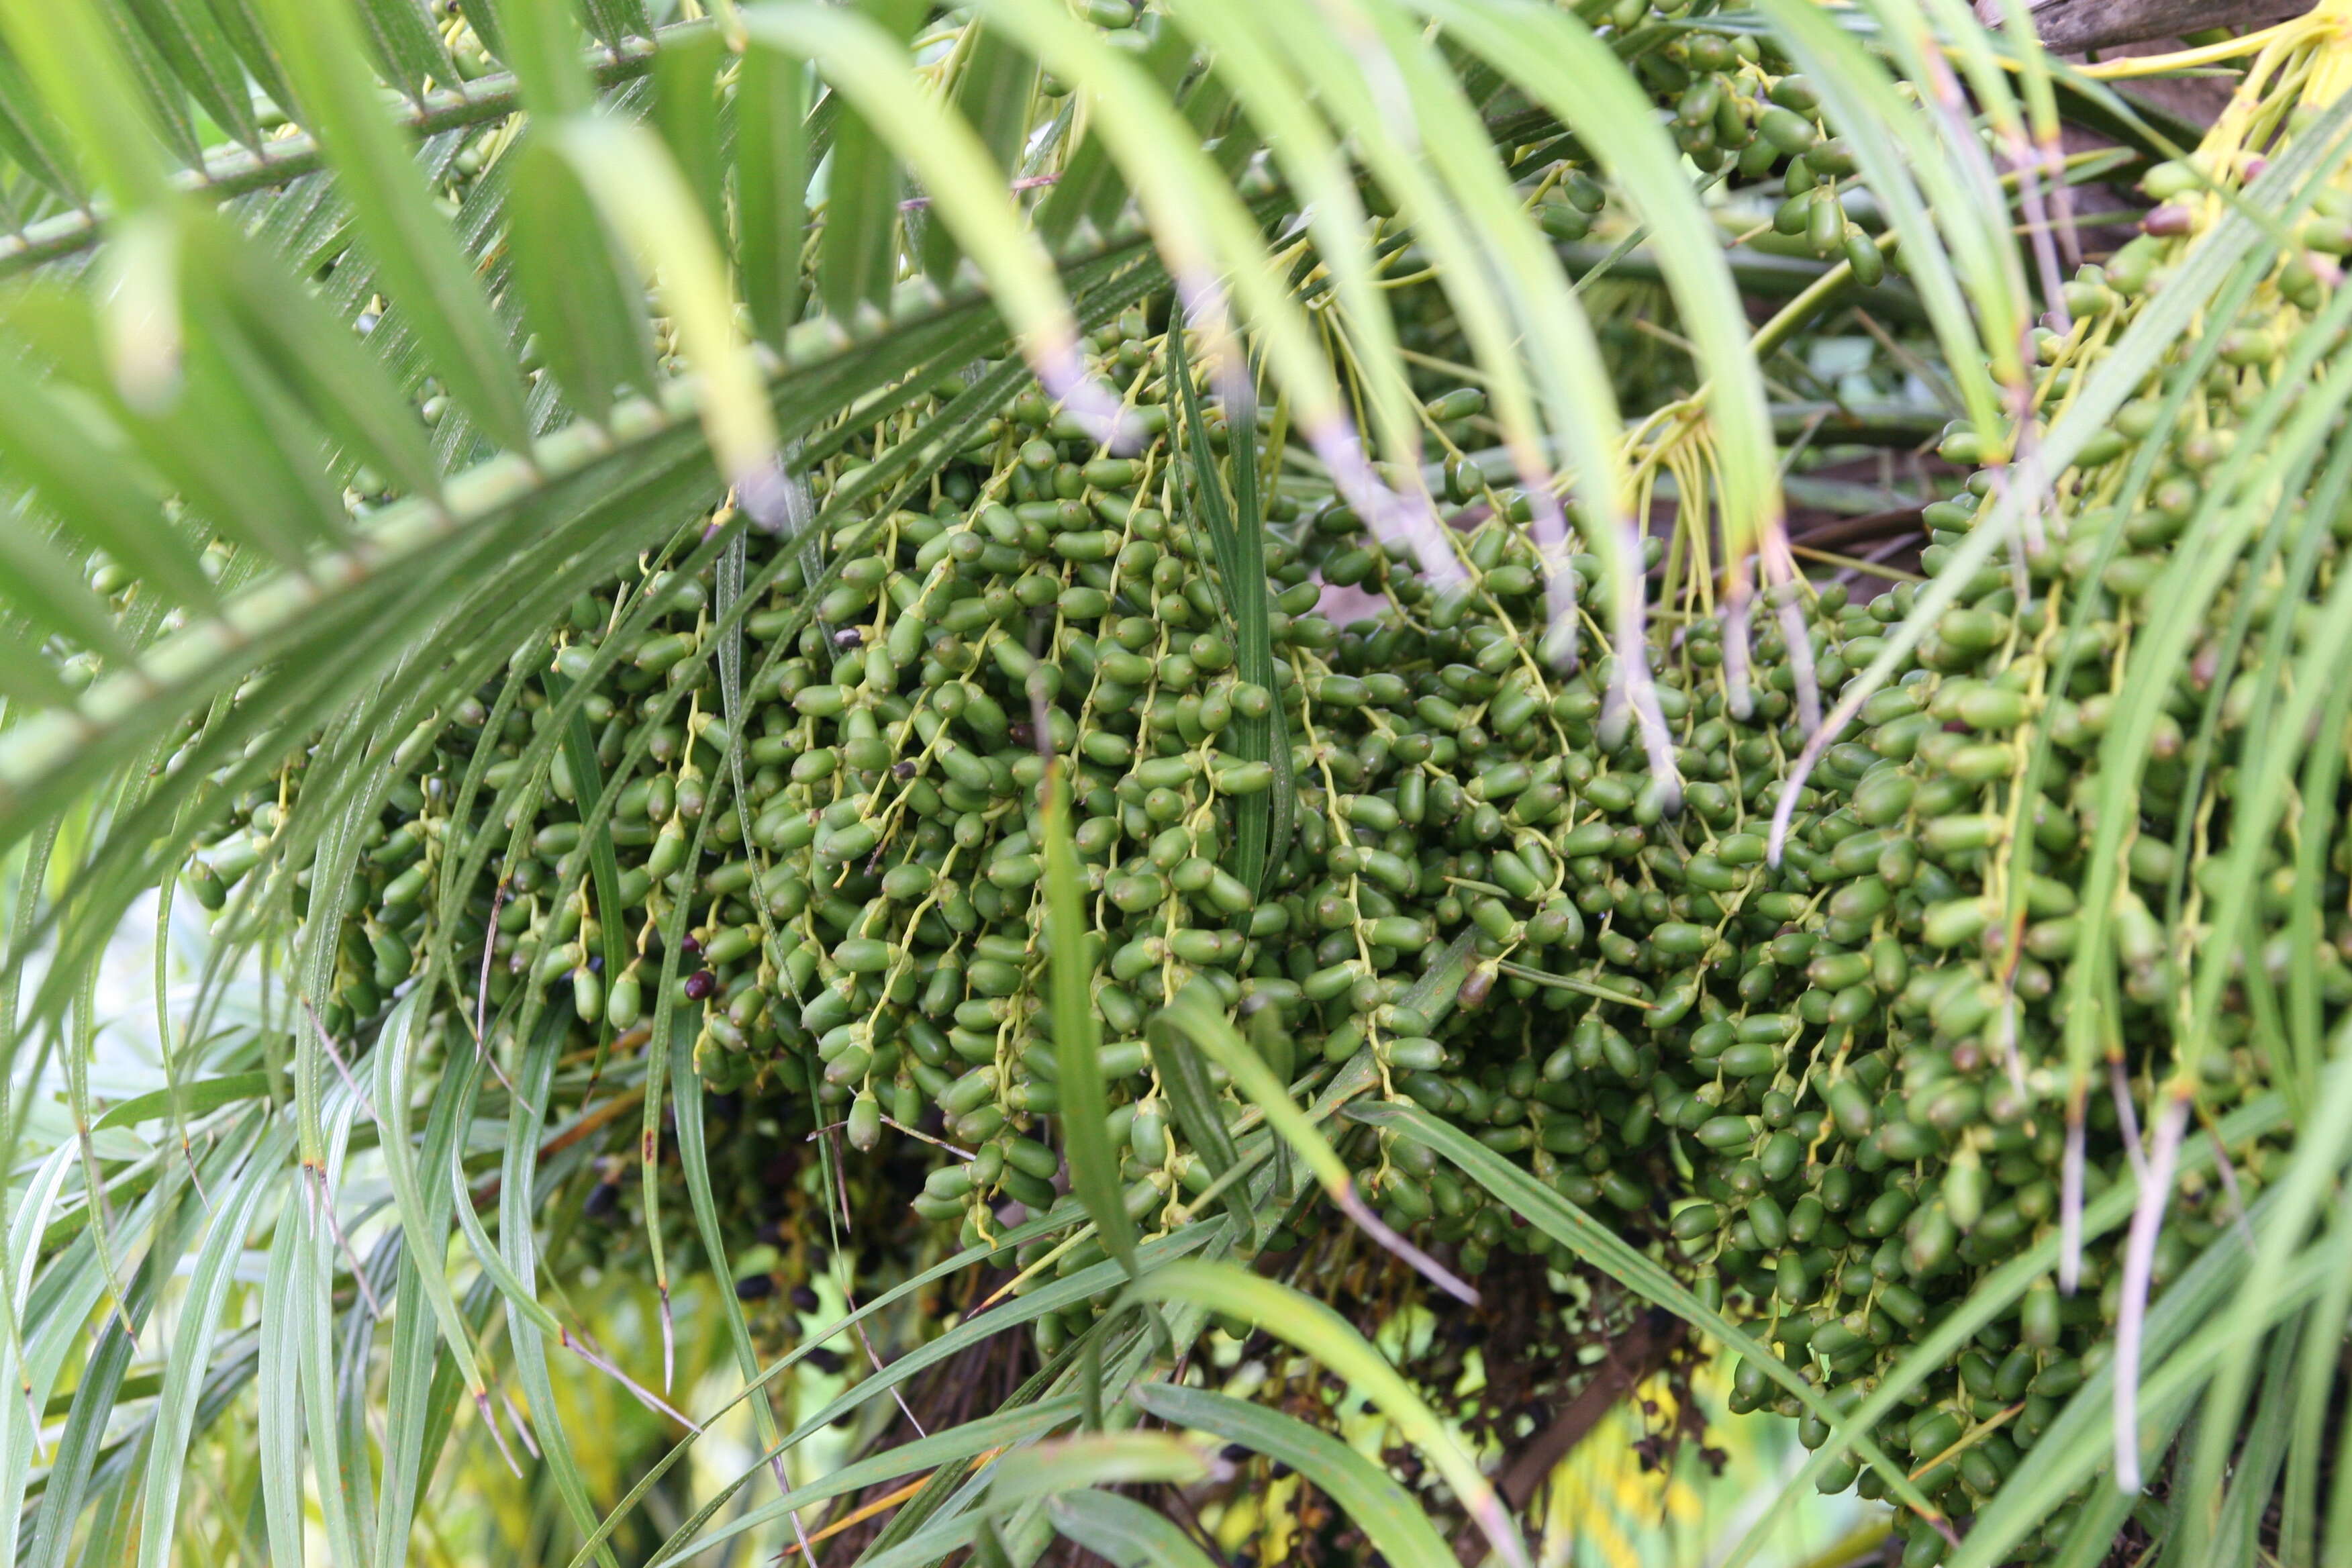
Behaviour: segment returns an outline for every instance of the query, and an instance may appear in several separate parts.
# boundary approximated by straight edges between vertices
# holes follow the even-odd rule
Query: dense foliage
[[[25,1561],[438,1554],[450,1474],[513,1466],[534,1498],[526,1556],[667,1563],[735,1545],[864,1562],[1209,1562],[1227,1521],[1300,1561],[1517,1562],[1552,1467],[1624,1388],[1663,1372],[1659,1437],[1704,1445],[1701,1346],[1727,1357],[1729,1409],[1790,1416],[1811,1458],[1743,1552],[1811,1489],[1888,1501],[1904,1563],[2335,1561],[2352,1540],[2334,1427],[2351,1264],[2327,1199],[2347,1157],[2352,1082],[2335,1060],[2352,977],[2345,654],[2347,52],[2335,10],[2123,68],[2063,67],[1952,5],[1151,4],[695,7],[178,0],[47,8],[0,4],[2,238],[0,843],[8,868],[5,1360],[26,1396],[0,1412],[0,1533]],[[110,958],[146,899],[160,926],[150,1068],[111,1015]],[[2235,91],[2209,130],[2168,118],[2099,79],[2222,65]],[[2103,181],[2154,203],[2121,245],[2068,214]],[[1235,1468],[1285,1486],[1283,1510],[1234,1496]]]

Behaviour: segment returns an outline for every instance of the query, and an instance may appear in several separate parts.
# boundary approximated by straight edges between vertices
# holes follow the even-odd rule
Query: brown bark
[[[2168,39],[2212,26],[2249,27],[2266,25],[2300,14],[2310,7],[2298,0],[2041,0],[2029,5],[2030,17],[2043,47],[2055,54],[2069,55],[2154,39]],[[1978,16],[1990,25],[2000,26],[2005,15],[2001,0],[1978,0]]]

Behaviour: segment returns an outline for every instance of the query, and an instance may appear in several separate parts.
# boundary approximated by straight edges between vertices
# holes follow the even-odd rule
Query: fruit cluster
[[[1832,136],[1823,121],[1817,95],[1802,76],[1792,73],[1769,37],[1739,27],[1736,13],[1695,17],[1680,4],[1654,7],[1639,0],[1624,0],[1606,11],[1608,37],[1656,101],[1670,113],[1669,129],[1681,151],[1703,174],[1736,174],[1741,182],[1779,181],[1784,198],[1773,216],[1776,233],[1802,238],[1816,254],[1850,258],[1865,286],[1878,282],[1885,264],[1870,237],[1847,218],[1840,191],[1851,194],[1858,166],[1851,147]],[[1575,242],[1594,232],[1609,197],[1597,163],[1572,134],[1537,146],[1528,162],[1552,161],[1539,184],[1538,215],[1548,234]]]
[[[739,693],[721,680],[715,582],[656,563],[579,601],[544,667],[466,703],[405,752],[321,1021],[335,1033],[365,1026],[423,960],[430,937],[489,957],[488,1003],[562,992],[589,1036],[631,1040],[667,963],[701,1076],[715,1090],[778,1093],[929,1172],[907,1200],[919,1218],[986,1240],[1003,1205],[1056,1200],[1058,1081],[1045,1005],[1043,780],[1058,765],[1074,800],[1115,1143],[1145,1227],[1210,1179],[1178,1133],[1142,1033],[1152,1012],[1196,979],[1214,988],[1287,1079],[1368,1057],[1381,1081],[1667,1254],[1834,1399],[1858,1397],[1987,1272],[2057,1227],[2071,1161],[2090,1197],[2123,1177],[2178,1038],[2187,946],[2229,851],[2236,771],[2267,689],[2255,626],[2306,637],[2348,531],[2337,493],[2274,496],[2274,524],[2220,590],[2151,742],[2114,905],[2115,1092],[2084,1096],[2061,1047],[2118,675],[2186,531],[2205,538],[2242,442],[2274,440],[2281,416],[2327,363],[2284,359],[2333,274],[2302,251],[2282,259],[2222,339],[2176,344],[2157,380],[2054,480],[2056,504],[1972,579],[1807,773],[1800,694],[1836,695],[1914,609],[1910,585],[1858,605],[1839,585],[1785,588],[1744,650],[1709,614],[1661,614],[1649,649],[1677,779],[1661,777],[1623,712],[1615,655],[1587,621],[1571,661],[1542,657],[1548,598],[1523,498],[1448,468],[1467,589],[1440,597],[1336,499],[1278,486],[1265,510],[1262,581],[1239,581],[1196,505],[1163,322],[1137,307],[1093,341],[1094,367],[1125,391],[1144,445],[1113,456],[1033,391],[1009,397],[935,476],[919,505],[831,508],[814,552],[753,535]],[[2042,1280],[1877,1433],[1949,1507],[1990,1494],[2109,1349],[2122,1270],[2095,1248],[2071,1297]],[[1863,263],[1834,196],[1849,163],[1814,131],[1801,82],[1765,79],[1737,44],[1697,32],[1675,43],[1685,147],[1766,169],[1793,153],[1784,218]],[[2042,329],[2039,410],[2054,417],[2202,224],[2227,164],[2156,175],[2182,202],[2066,291],[2065,330]],[[1478,1274],[1496,1251],[1544,1254],[1543,1238],[1416,1144],[1364,1134],[1343,1146],[1385,1216]],[[2352,999],[2344,864],[2304,865],[2284,832],[2271,852],[2247,990],[2305,979],[2329,1016]],[[2239,1214],[2264,1176],[2261,1146],[2229,1149],[2228,1178],[2188,1183],[2157,1247],[2158,1289]],[[2266,1080],[2235,1008],[2196,1050],[2200,1105],[2218,1112]],[[268,854],[276,791],[189,872],[212,908]],[[431,896],[445,854],[499,815],[525,851],[452,903]],[[543,794],[521,772],[525,747],[582,679],[590,745],[557,749]],[[2013,468],[1986,468],[1929,513],[1937,568]],[[811,475],[817,500],[855,494],[887,436],[844,447]],[[2292,966],[2284,922],[2297,879],[2320,878],[2325,926]],[[1410,999],[1421,975],[1459,957],[1470,964],[1457,1006],[1433,1017]],[[1212,422],[1194,437],[1239,465],[1275,466],[1263,432]],[[603,773],[646,757],[606,821],[583,825],[589,756]],[[1463,388],[1424,409],[1449,450],[1474,429],[1481,397]],[[1271,679],[1250,678],[1234,605],[1264,600]],[[1378,596],[1381,613],[1340,626],[1318,612],[1335,584]],[[1737,1374],[1738,1402],[1801,1411],[1750,1365]],[[1549,212],[1597,206],[1569,165]],[[1968,432],[1944,444],[1956,462],[2007,462]],[[2343,231],[2332,205],[2304,233],[2315,255]],[[1771,864],[1768,825],[1790,789],[1791,833]],[[963,383],[905,405],[909,428]],[[1917,1531],[1906,1561],[1932,1562],[1941,1537]],[[487,747],[481,796],[453,786]],[[1599,589],[1599,562],[1576,556],[1583,599]],[[2305,506],[2336,508],[2329,528],[2294,527]]]

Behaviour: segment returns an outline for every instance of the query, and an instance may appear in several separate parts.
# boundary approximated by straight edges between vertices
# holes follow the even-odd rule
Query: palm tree
[[[2344,45],[2335,8],[2155,61],[2069,67],[1952,0],[1675,0],[751,4],[590,0],[0,2],[0,863],[7,871],[0,1533],[21,1561],[478,1557],[615,1563],[781,1551],[862,1562],[1210,1561],[1217,1480],[1296,1471],[1319,1499],[1274,1536],[1334,1561],[1529,1560],[1519,1510],[1623,1384],[1726,1352],[1735,1408],[1776,1407],[1814,1451],[1740,1558],[1815,1486],[1893,1500],[1909,1562],[2342,1561],[2352,1528],[2335,1415],[2350,1258],[2330,1198],[2345,1158],[2342,639]],[[2142,177],[2158,209],[2103,268],[2074,269],[2080,191]],[[2239,92],[2209,131],[2129,96],[2118,78],[2221,68]],[[1094,720],[1128,662],[1185,745],[1126,773],[1138,730]],[[152,1024],[118,1016],[132,920],[154,925]],[[1895,496],[1855,479],[1937,437],[1944,462]],[[1339,879],[1337,958],[1299,927]],[[1832,1203],[1851,1167],[1895,1204]],[[1483,1299],[1475,1331],[1414,1336]],[[1314,611],[1368,592],[1345,633]]]

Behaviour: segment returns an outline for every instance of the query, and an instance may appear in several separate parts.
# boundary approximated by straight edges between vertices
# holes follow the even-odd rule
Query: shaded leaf
[[[389,79],[413,100],[422,97],[428,80],[449,82],[458,79],[458,71],[439,34],[425,13],[421,0],[352,0],[367,39],[379,61],[387,68]]]
[[[743,54],[736,98],[737,121],[736,195],[739,206],[738,265],[756,333],[772,347],[779,347],[800,314],[801,265],[811,153],[805,122],[808,113],[808,68],[803,59],[772,48],[754,47]]]
[[[1062,1107],[1059,1121],[1074,1190],[1087,1207],[1104,1247],[1132,1277],[1136,1271],[1136,1227],[1127,1210],[1117,1151],[1109,1141],[1108,1102],[1099,1059],[1099,1026],[1092,999],[1097,975],[1088,951],[1097,939],[1085,917],[1077,858],[1070,833],[1068,789],[1058,763],[1050,767],[1043,824],[1050,1006]]]
[[[1244,1320],[1317,1359],[1381,1411],[1444,1479],[1505,1562],[1524,1567],[1530,1562],[1524,1544],[1494,1488],[1423,1399],[1350,1324],[1329,1307],[1293,1289],[1232,1266],[1188,1258],[1162,1264],[1129,1289],[1129,1297],[1148,1300],[1181,1300]]]
[[[1127,193],[1114,153],[1099,135],[1085,134],[1066,159],[1060,176],[1036,212],[1037,228],[1049,247],[1057,248],[1073,237],[1082,221],[1099,230],[1109,223]],[[1160,96],[1171,94],[1192,59],[1191,42],[1184,34],[1171,26],[1151,36],[1139,63],[1148,79],[1159,88]]]
[[[208,116],[247,147],[257,150],[262,141],[243,66],[227,33],[205,0],[120,0],[136,18],[180,80]]]
[[[572,407],[600,426],[610,422],[615,399],[625,387],[648,388],[656,384],[651,332],[640,289],[627,286],[629,274],[597,209],[560,153],[534,134],[510,154],[519,171],[508,198],[509,250],[527,322],[542,357]]]
[[[866,115],[852,108],[838,120],[833,139],[816,281],[824,310],[844,323],[856,321],[860,307],[881,308],[895,275],[903,178],[897,158]],[[897,0],[866,0],[861,7],[893,42],[904,41],[924,8]]]
[[[129,1099],[110,1107],[95,1125],[95,1130],[133,1126],[175,1114],[194,1120],[227,1104],[263,1096],[269,1091],[273,1075],[266,1069],[203,1078],[181,1087],[160,1089]]]
[[[1003,1510],[1037,1498],[1104,1485],[1156,1483],[1182,1486],[1208,1479],[1210,1468],[1199,1450],[1163,1432],[1128,1431],[1089,1433],[1019,1448],[997,1461],[988,1494],[991,1510]]]
[[[725,170],[717,79],[729,57],[717,31],[705,31],[666,44],[656,58],[655,75],[655,121],[660,134],[689,188],[694,192],[713,235],[728,232],[723,187]],[[759,149],[745,145],[743,153],[755,155]]]
[[[1272,694],[1277,688],[1269,629],[1270,593],[1265,564],[1263,517],[1255,455],[1234,457],[1231,498],[1219,475],[1184,344],[1185,321],[1181,312],[1171,315],[1166,339],[1170,378],[1178,395],[1183,446],[1192,462],[1191,497],[1213,546],[1223,605],[1234,628],[1236,667],[1241,677]],[[1275,774],[1271,788],[1235,801],[1232,870],[1244,886],[1258,892],[1288,853],[1295,794],[1286,706],[1277,700],[1263,718],[1236,714],[1229,724],[1231,753],[1245,761],[1266,761]],[[1231,384],[1249,394],[1227,412],[1232,429],[1255,430],[1255,382],[1244,369]]]
[[[1119,1568],[1212,1568],[1211,1560],[1170,1518],[1126,1497],[1098,1489],[1068,1492],[1049,1501],[1047,1513],[1062,1534]]]
[[[593,87],[581,58],[582,39],[572,0],[491,0],[498,16],[502,58],[510,65],[521,85],[525,105],[536,121],[546,121],[588,110],[595,100]],[[656,71],[665,68],[657,58]]]
[[[976,16],[961,41],[963,55],[952,94],[955,109],[972,126],[985,152],[1003,179],[1009,182],[1015,174],[1030,126],[1037,79],[1036,65],[1000,31]],[[946,283],[961,254],[952,231],[942,224],[927,222],[922,228],[921,254],[925,270],[937,281]]]
[[[1401,1483],[1344,1442],[1294,1417],[1250,1402],[1173,1383],[1150,1382],[1137,1385],[1133,1397],[1139,1407],[1165,1421],[1240,1444],[1297,1469],[1328,1497],[1396,1568],[1452,1568],[1457,1560],[1434,1530],[1427,1514]]]
[[[496,442],[510,449],[527,448],[530,436],[519,376],[504,348],[506,341],[474,279],[472,270],[416,172],[404,140],[381,110],[361,56],[359,28],[343,0],[252,0],[300,99],[299,115],[332,158],[385,294],[429,352],[437,373],[454,397]],[[411,0],[373,0],[395,10]]]

